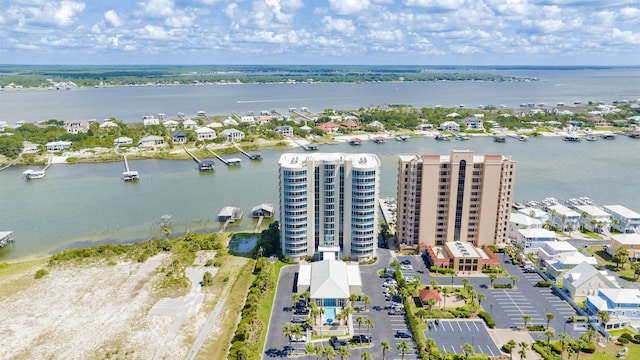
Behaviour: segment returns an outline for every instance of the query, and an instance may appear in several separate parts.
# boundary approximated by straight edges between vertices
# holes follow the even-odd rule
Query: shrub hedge
[[[496,324],[495,323],[492,319],[489,313],[488,313],[484,311],[480,311],[478,314],[479,317],[483,319],[488,327],[492,329],[495,328]]]

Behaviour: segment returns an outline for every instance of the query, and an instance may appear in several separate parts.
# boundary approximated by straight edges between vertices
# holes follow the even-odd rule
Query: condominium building
[[[378,225],[377,207],[379,195],[380,161],[375,154],[315,153],[311,154],[289,153],[281,156],[279,160],[279,179],[281,246],[283,253],[295,259],[313,255],[327,249],[336,249],[340,256],[359,260],[373,257],[377,247]]]
[[[516,163],[511,158],[500,155],[490,155],[478,156],[468,150],[452,150],[449,155],[399,156],[396,237],[399,246],[409,246],[423,249],[429,246],[441,246],[448,242],[471,242],[477,247],[494,244],[500,246],[508,243],[510,209],[514,190]]]

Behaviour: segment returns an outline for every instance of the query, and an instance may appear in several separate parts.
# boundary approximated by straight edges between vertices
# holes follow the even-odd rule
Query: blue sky
[[[640,65],[640,0],[140,0],[0,0],[0,63],[9,64],[381,64],[462,65]]]

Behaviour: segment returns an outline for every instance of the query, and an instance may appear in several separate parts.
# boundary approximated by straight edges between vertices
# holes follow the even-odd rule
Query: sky
[[[0,0],[0,64],[99,64],[103,65],[134,64],[261,64],[464,65],[640,65],[640,0],[141,0]]]

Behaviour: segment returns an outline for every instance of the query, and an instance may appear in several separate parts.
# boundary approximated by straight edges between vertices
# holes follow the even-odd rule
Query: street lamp
[[[492,318],[493,305],[494,304],[490,304],[490,315]]]

